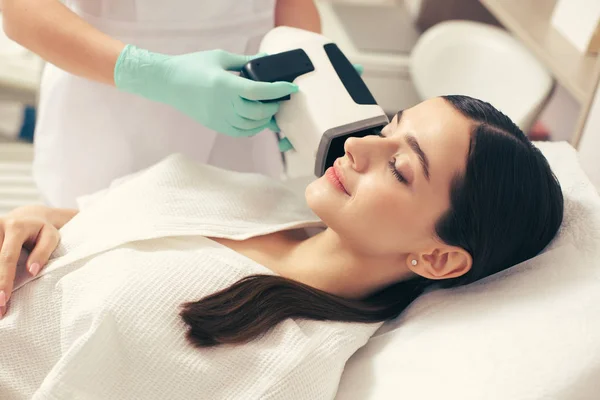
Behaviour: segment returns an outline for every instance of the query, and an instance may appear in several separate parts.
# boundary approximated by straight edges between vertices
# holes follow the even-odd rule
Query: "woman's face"
[[[355,251],[367,256],[381,257],[426,252],[441,244],[435,233],[435,223],[450,206],[450,190],[453,178],[464,173],[469,148],[470,133],[474,124],[441,98],[435,98],[421,103],[400,113],[383,129],[381,137],[373,135],[362,138],[349,138],[345,144],[345,155],[336,160],[334,166],[323,176],[309,185],[306,191],[307,202],[313,211],[346,243]]]

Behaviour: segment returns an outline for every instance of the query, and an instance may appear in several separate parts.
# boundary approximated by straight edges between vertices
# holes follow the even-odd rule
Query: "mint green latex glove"
[[[234,137],[251,136],[267,128],[276,129],[273,117],[279,108],[279,102],[263,103],[259,101],[276,99],[298,91],[298,87],[294,84],[287,82],[266,83],[253,81],[233,74],[228,71],[238,72],[248,61],[265,55],[247,56],[234,54],[219,50],[206,51],[174,56],[154,53],[128,44],[121,53],[115,66],[114,77],[116,87],[123,91],[133,93],[157,102],[168,104],[191,117],[203,125],[218,132]]]
[[[354,69],[356,70],[360,77],[364,72],[364,67],[360,64],[353,64]]]

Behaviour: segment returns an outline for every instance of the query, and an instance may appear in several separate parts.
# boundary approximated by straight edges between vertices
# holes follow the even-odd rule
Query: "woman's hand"
[[[36,276],[47,263],[52,253],[58,245],[60,238],[59,230],[77,211],[69,210],[52,209],[44,206],[28,206],[16,209],[0,219],[0,319],[6,312],[6,307],[12,292],[18,263],[22,248],[30,249],[30,254],[26,262],[27,269],[32,276]]]

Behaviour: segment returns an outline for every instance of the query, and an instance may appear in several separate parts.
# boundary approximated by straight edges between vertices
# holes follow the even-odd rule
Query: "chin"
[[[322,214],[330,214],[330,210],[334,207],[334,200],[328,183],[323,178],[319,178],[308,185],[305,191],[305,198],[308,206],[316,215],[323,219]]]
[[[343,216],[342,210],[345,198],[339,194],[325,178],[319,178],[308,185],[305,191],[305,199],[307,204],[312,211],[316,215],[329,227],[333,227],[340,224],[335,223]]]
[[[305,199],[307,204],[312,211],[316,213],[319,208],[319,204],[323,202],[322,200],[323,196],[321,185],[319,185],[319,180],[322,178],[319,178],[308,185],[305,190]]]

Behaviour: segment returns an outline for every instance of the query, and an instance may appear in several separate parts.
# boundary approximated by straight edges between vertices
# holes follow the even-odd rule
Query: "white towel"
[[[20,286],[13,296],[8,314],[0,323],[0,398],[4,400],[32,398],[39,399],[333,399],[346,360],[364,343],[381,324],[356,324],[287,320],[262,338],[243,346],[229,346],[198,350],[191,347],[184,338],[186,328],[178,315],[179,305],[217,291],[250,274],[272,272],[233,251],[210,240],[206,236],[240,239],[292,227],[314,226],[320,223],[301,200],[279,184],[257,175],[224,172],[208,166],[198,166],[177,155],[98,197],[62,230],[63,239],[55,259],[37,279]]]

